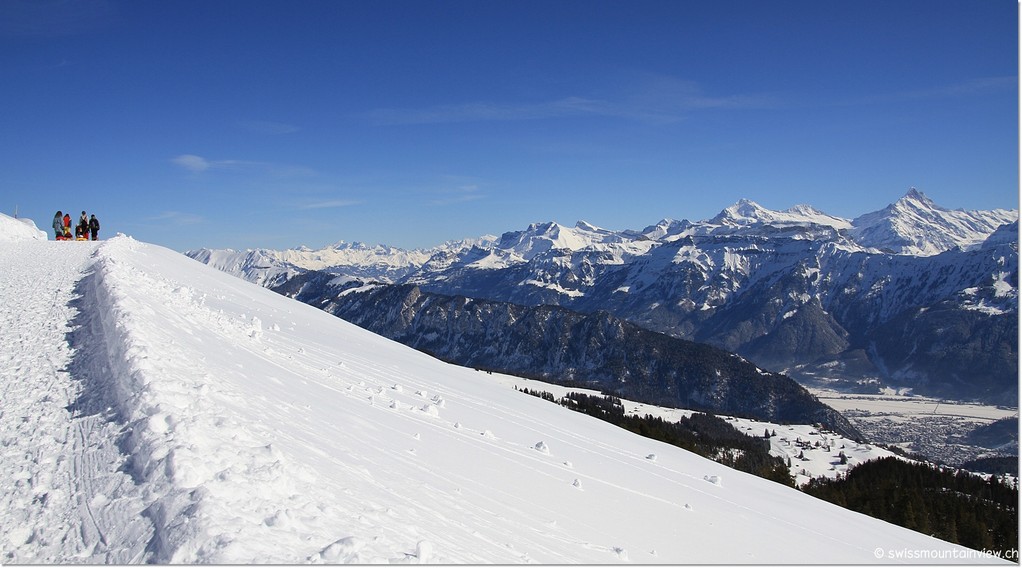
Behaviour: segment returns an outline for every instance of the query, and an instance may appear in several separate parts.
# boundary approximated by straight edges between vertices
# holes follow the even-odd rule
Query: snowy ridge
[[[621,264],[650,253],[655,247],[687,237],[734,235],[768,238],[782,237],[827,242],[849,252],[876,252],[912,256],[932,256],[952,249],[979,246],[1002,226],[1018,221],[1018,210],[965,211],[942,208],[913,187],[903,198],[885,208],[850,220],[828,214],[804,203],[782,211],[768,209],[751,200],[743,198],[711,219],[693,222],[666,219],[640,230],[610,231],[580,220],[573,228],[554,222],[536,223],[521,231],[508,231],[498,238],[490,236],[445,243],[428,249],[407,250],[389,246],[342,242],[316,251],[305,247],[283,251],[259,250],[240,251],[199,249],[187,255],[254,282],[266,281],[290,268],[344,273],[351,276],[376,279],[388,283],[404,281],[422,283],[449,270],[467,267],[488,270],[502,269],[524,264],[545,256],[599,253],[597,263]]]
[[[307,247],[278,251],[267,249],[249,249],[244,251],[203,249],[187,252],[188,256],[226,272],[265,286],[277,282],[300,271],[316,270],[341,274],[354,277],[369,278],[384,282],[393,282],[401,279],[418,269],[438,254],[456,254],[474,246],[487,245],[493,241],[493,237],[484,237],[454,241],[429,249],[406,250],[390,246],[340,242],[324,248],[315,250]]]
[[[774,211],[763,207],[754,201],[743,199],[735,204],[725,209],[715,217],[703,224],[736,227],[759,225],[792,226],[807,226],[816,225],[827,226],[837,229],[849,229],[853,225],[848,220],[826,214],[808,205],[797,205],[785,211]]]
[[[580,220],[575,227],[567,227],[554,222],[532,224],[524,231],[507,232],[484,248],[485,253],[472,258],[466,267],[490,270],[507,268],[535,261],[541,262],[545,257],[569,255],[585,252],[600,255],[604,262],[611,264],[620,264],[631,258],[646,253],[655,244],[647,239],[636,240],[633,236],[600,228]],[[438,269],[446,269],[451,267],[428,265],[410,278],[412,282],[430,278]],[[536,280],[537,285],[548,286],[547,282]]]
[[[768,238],[780,237],[825,242],[848,252],[880,252],[912,256],[930,256],[954,249],[980,245],[1003,225],[1018,221],[1018,210],[959,211],[942,208],[913,187],[903,198],[885,208],[850,220],[828,214],[806,204],[797,205],[783,211],[770,210],[749,199],[741,199],[711,219],[694,222],[665,219],[642,230],[610,231],[580,220],[573,228],[555,222],[535,223],[524,230],[507,232],[498,238],[490,236],[445,243],[428,249],[407,250],[389,246],[342,242],[316,251],[305,247],[283,251],[261,250],[238,251],[201,249],[186,254],[231,274],[265,285],[291,270],[317,270],[392,283],[405,281],[423,284],[433,278],[444,278],[445,271],[466,269],[497,270],[523,265],[548,256],[587,255],[591,262],[602,265],[619,265],[647,255],[658,246],[685,238],[733,235]],[[578,295],[577,289],[537,278],[539,285],[565,290],[568,295]]]
[[[0,482],[8,513],[0,517],[6,562],[300,563],[379,562],[418,563],[774,563],[881,562],[876,549],[959,550],[962,561],[986,560],[952,545],[851,512],[520,393],[483,373],[451,366],[361,330],[323,312],[189,260],[173,251],[119,237],[100,243],[23,242],[0,246],[0,258],[12,269],[0,274],[0,297],[20,302],[3,310],[4,389],[18,388],[55,412],[29,403],[8,407],[0,424],[5,450]],[[78,330],[61,349],[59,325],[52,338],[42,335],[52,321],[64,326],[66,317]],[[68,485],[75,463],[89,464],[90,490]],[[61,419],[72,432],[89,420],[90,444],[83,447],[62,433]],[[63,412],[65,392],[87,395],[76,412]],[[52,281],[58,295],[29,293],[39,277]],[[26,424],[42,435],[29,452],[21,430]],[[84,460],[93,447],[115,451],[99,462]]]

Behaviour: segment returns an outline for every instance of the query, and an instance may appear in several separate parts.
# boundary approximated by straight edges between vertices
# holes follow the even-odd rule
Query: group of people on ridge
[[[90,232],[92,241],[98,240],[98,234],[100,227],[99,221],[94,214],[89,218],[84,210],[75,228],[75,235],[74,240],[89,240]],[[53,220],[53,226],[56,240],[72,240],[71,229],[71,217],[69,213],[65,214],[57,210]]]

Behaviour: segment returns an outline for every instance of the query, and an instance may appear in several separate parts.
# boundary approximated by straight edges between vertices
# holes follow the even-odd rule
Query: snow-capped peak
[[[938,206],[929,198],[915,187],[911,187],[906,193],[897,203],[904,203],[906,204],[914,202],[929,208],[937,208]]]
[[[853,221],[852,237],[862,246],[883,250],[896,254],[933,255],[958,247],[966,247],[980,244],[1000,226],[1018,220],[1018,212],[1014,210],[968,211],[946,209],[936,204],[922,192],[913,187],[899,200],[878,211],[862,215]]]
[[[606,230],[591,224],[583,220],[579,220],[576,224],[575,228],[582,231],[593,232],[607,232]]]
[[[848,229],[851,225],[848,220],[826,214],[811,206],[800,204],[783,211],[772,210],[764,207],[754,201],[743,198],[733,205],[723,210],[706,224],[733,228],[750,227],[766,225],[789,227],[794,226],[807,226],[819,225],[832,227],[836,229]]]
[[[743,198],[734,204],[724,209],[715,217],[710,222],[715,224],[726,225],[747,225],[761,222],[772,217],[771,211],[748,199]]]
[[[621,236],[617,233],[600,228],[584,221],[579,221],[573,229],[552,221],[551,222],[531,224],[525,231],[506,232],[496,245],[497,249],[510,252],[526,261],[553,249],[558,249],[575,251],[584,249],[599,243],[621,241]]]
[[[635,238],[646,238],[656,241],[660,241],[683,232],[693,224],[687,220],[680,221],[669,218],[665,218],[655,224],[648,226],[640,231],[625,231],[626,234]]]

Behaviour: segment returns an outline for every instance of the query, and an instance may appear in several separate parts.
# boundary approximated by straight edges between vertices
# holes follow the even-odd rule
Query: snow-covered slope
[[[449,365],[364,331],[316,309],[215,270],[163,248],[120,237],[99,243],[0,242],[0,326],[0,396],[5,403],[0,419],[3,562],[297,563],[302,562],[568,563],[842,563],[891,562],[887,551],[955,549],[960,561],[983,559],[949,544],[818,501],[799,492],[734,470],[513,390],[493,376]]]
[[[47,240],[47,233],[38,229],[33,220],[18,218],[13,218],[0,213],[0,242],[13,242],[27,240]]]

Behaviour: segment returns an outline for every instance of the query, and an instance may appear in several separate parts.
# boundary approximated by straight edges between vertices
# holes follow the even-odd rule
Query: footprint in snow
[[[540,441],[535,444],[534,449],[542,453],[546,454],[550,454],[550,450],[548,445],[544,441]]]
[[[650,455],[649,453],[646,457],[647,460],[655,462],[657,460],[657,456],[655,453],[651,453]]]
[[[576,478],[575,478],[572,484],[576,489],[582,490],[582,483],[580,479]]]
[[[718,487],[722,486],[721,477],[716,475],[704,475],[704,480]]]
[[[267,516],[262,523],[268,527],[287,528],[293,524],[291,515],[287,511],[281,510],[277,510],[273,515]]]

